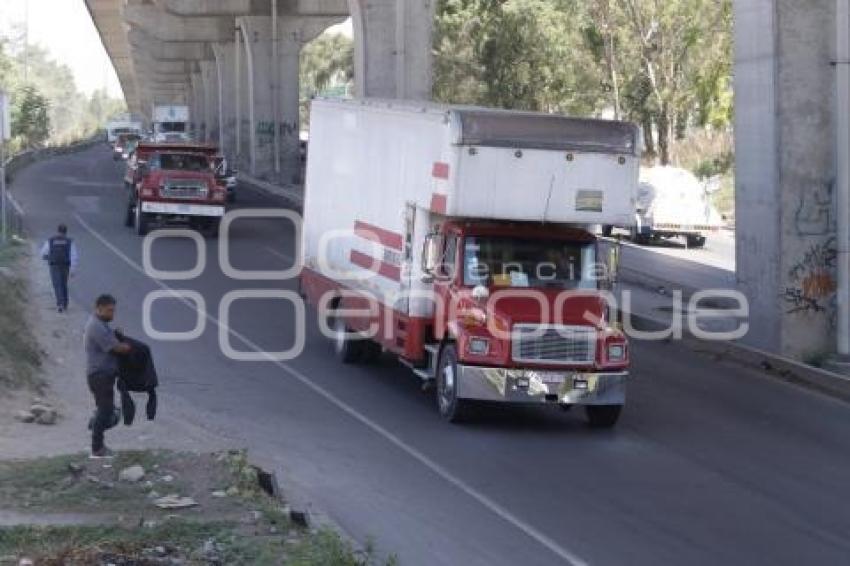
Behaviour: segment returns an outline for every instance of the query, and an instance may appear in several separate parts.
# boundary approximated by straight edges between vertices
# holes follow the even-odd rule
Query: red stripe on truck
[[[356,235],[371,241],[377,241],[382,245],[399,251],[403,250],[403,239],[402,235],[361,221],[356,221],[354,231]]]
[[[447,210],[447,197],[448,196],[436,193],[432,194],[430,209],[432,212],[445,215]]]
[[[365,269],[373,271],[383,277],[397,282],[401,282],[401,268],[399,267],[374,258],[356,250],[351,250],[350,257],[351,263]]]
[[[440,162],[436,162],[433,164],[432,175],[434,178],[443,179],[449,179],[450,173],[450,167],[448,163]]]

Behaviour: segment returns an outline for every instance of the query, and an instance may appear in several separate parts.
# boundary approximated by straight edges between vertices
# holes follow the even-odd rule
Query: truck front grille
[[[208,189],[205,184],[194,182],[171,181],[165,183],[161,191],[161,196],[165,198],[193,200],[200,199],[206,199],[208,194]]]
[[[554,365],[558,364],[579,365],[591,364],[595,361],[596,341],[596,330],[591,327],[575,326],[520,324],[514,326],[512,336],[513,348],[512,355],[513,361],[529,363]]]

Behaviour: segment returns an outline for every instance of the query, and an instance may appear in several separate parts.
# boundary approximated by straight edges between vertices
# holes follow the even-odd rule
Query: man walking
[[[95,414],[90,422],[92,433],[91,458],[108,458],[113,455],[104,442],[104,433],[118,423],[120,417],[116,411],[114,401],[114,390],[119,367],[117,356],[127,354],[132,350],[130,345],[118,339],[109,324],[115,317],[116,299],[107,293],[97,298],[95,305],[95,311],[90,317],[86,325],[84,339],[87,362],[87,378],[89,388],[93,395],[96,408]]]
[[[51,279],[54,290],[58,312],[63,313],[68,307],[68,280],[71,273],[75,271],[79,260],[78,250],[73,240],[67,236],[67,226],[60,224],[57,229],[57,234],[47,240],[41,248],[41,256],[49,265]]]

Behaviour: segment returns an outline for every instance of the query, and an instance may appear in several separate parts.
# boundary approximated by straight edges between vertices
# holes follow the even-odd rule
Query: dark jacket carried
[[[129,353],[118,357],[119,363],[118,389],[121,396],[122,409],[125,425],[130,426],[133,422],[135,415],[135,405],[129,392],[148,393],[148,398],[146,409],[146,415],[149,421],[155,419],[157,408],[157,398],[156,389],[158,385],[158,378],[150,348],[143,342],[124,336],[118,336],[121,340],[129,344],[132,348]]]

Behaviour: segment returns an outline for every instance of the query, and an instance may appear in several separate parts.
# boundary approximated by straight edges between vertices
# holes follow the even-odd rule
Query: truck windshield
[[[551,239],[527,239],[508,237],[467,237],[464,242],[463,273],[465,286],[526,287],[568,289],[595,289],[598,277],[595,262],[595,247],[593,243],[567,241]]]
[[[204,155],[181,154],[161,154],[154,157],[151,161],[150,167],[153,169],[191,171],[209,171],[210,167],[208,159]]]

